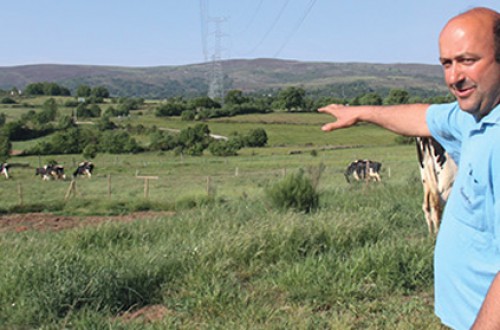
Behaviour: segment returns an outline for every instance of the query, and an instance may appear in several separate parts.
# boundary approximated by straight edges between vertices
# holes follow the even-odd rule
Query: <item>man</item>
[[[362,121],[371,122],[400,134],[410,136],[432,136],[441,143],[458,164],[459,170],[443,216],[443,223],[437,238],[434,260],[435,274],[435,311],[445,325],[458,329],[500,329],[500,123],[500,13],[486,8],[475,8],[453,18],[446,24],[439,37],[440,61],[444,71],[445,82],[457,101],[451,104],[439,105],[420,104],[376,107],[370,106],[348,107],[337,105],[330,105],[318,110],[333,115],[337,120],[322,127],[325,132],[348,127]]]

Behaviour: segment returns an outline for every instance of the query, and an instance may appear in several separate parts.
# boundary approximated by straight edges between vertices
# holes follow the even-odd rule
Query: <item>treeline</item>
[[[136,110],[145,104],[143,99],[112,99],[113,105],[107,107],[106,111],[101,111],[99,104],[83,101],[76,106],[77,117],[61,114],[59,110],[60,105],[52,98],[48,98],[37,111],[31,110],[24,114],[16,121],[6,122],[5,114],[0,114],[0,161],[7,161],[12,147],[12,141],[21,141],[47,137],[29,149],[23,151],[25,155],[82,154],[86,158],[94,158],[98,152],[115,154],[173,150],[176,154],[201,155],[207,148],[213,155],[222,156],[234,156],[242,147],[261,147],[267,145],[267,135],[264,129],[256,129],[251,131],[246,136],[236,132],[220,140],[213,138],[207,124],[200,123],[176,133],[162,130],[155,126],[148,128],[141,125],[134,126],[129,124],[122,126],[115,123],[112,118],[118,116],[127,116],[131,110]],[[86,118],[91,117],[98,118],[90,125],[78,125],[76,118]],[[132,135],[140,135],[149,137],[149,142],[142,146]],[[75,104],[73,99],[69,99],[63,105],[70,108]],[[93,98],[94,101],[101,98]]]
[[[208,97],[200,97],[187,100],[180,97],[171,99],[156,108],[155,115],[159,117],[174,116],[180,116],[184,120],[203,120],[212,118],[232,116],[253,113],[263,113],[279,111],[294,112],[314,112],[319,108],[332,103],[354,105],[391,105],[413,103],[444,103],[453,101],[452,94],[425,98],[411,96],[409,92],[403,89],[394,89],[389,91],[388,95],[384,98],[375,92],[366,93],[352,98],[325,97],[311,98],[303,88],[291,86],[279,91],[276,96],[269,95],[259,96],[245,95],[241,90],[234,90],[228,91],[222,100],[213,100]]]
[[[173,150],[178,154],[201,155],[206,148],[214,155],[224,156],[237,155],[238,150],[246,146],[259,147],[267,144],[267,135],[264,129],[258,129],[245,136],[235,133],[223,140],[211,138],[207,124],[199,124],[178,133],[163,131],[156,127],[148,128],[117,125],[111,118],[129,116],[130,111],[142,109],[146,100],[139,98],[111,98],[108,90],[102,86],[92,87],[85,85],[79,85],[75,97],[67,99],[62,106],[74,109],[73,116],[61,115],[58,110],[59,106],[54,98],[49,97],[37,111],[31,109],[18,120],[6,123],[5,114],[0,114],[0,160],[8,159],[12,141],[29,140],[51,135],[23,153],[39,155],[83,153],[86,158],[93,158],[98,152],[111,153],[135,153],[144,151]],[[408,91],[401,89],[390,90],[387,96],[383,97],[374,92],[365,93],[352,98],[320,97],[313,99],[302,87],[290,86],[277,91],[276,95],[256,95],[246,94],[239,90],[228,91],[223,99],[212,99],[205,96],[188,99],[176,97],[160,102],[154,109],[155,116],[162,117],[175,116],[187,121],[203,121],[211,118],[224,117],[253,113],[286,112],[315,112],[318,108],[333,103],[355,105],[388,105],[420,102],[427,103],[442,103],[454,101],[451,95],[436,96],[424,99],[410,95]],[[28,85],[24,93],[14,88],[10,91],[3,91],[4,95],[0,102],[4,104],[13,104],[27,96],[58,96],[70,94],[68,89],[53,83],[36,83]],[[149,136],[149,144],[141,145],[133,138],[133,134],[145,135]],[[76,121],[84,118],[94,118],[93,125],[82,126]],[[106,110],[100,107],[106,103]],[[402,137],[401,143],[408,142]]]

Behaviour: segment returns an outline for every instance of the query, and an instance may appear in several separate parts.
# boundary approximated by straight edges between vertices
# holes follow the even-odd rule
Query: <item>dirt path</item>
[[[151,212],[137,212],[125,215],[117,216],[63,216],[45,213],[9,214],[0,216],[0,233],[3,232],[13,231],[20,232],[28,230],[49,231],[56,231],[60,230],[99,224],[105,222],[117,221],[124,222],[129,222],[137,220],[165,216],[169,216],[173,215],[173,212]]]

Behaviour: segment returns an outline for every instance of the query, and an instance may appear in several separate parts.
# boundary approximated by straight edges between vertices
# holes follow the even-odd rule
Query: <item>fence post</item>
[[[160,178],[157,176],[140,176],[136,175],[136,178],[139,179],[144,179],[144,197],[147,198],[149,197],[149,180],[152,179],[156,180]]]
[[[207,176],[206,186],[207,196],[210,196],[210,192],[211,180],[210,176]]]
[[[76,186],[76,181],[73,179],[70,184],[65,196],[65,200],[67,200],[72,194],[75,195],[76,195],[77,191]]]
[[[144,198],[148,199],[149,193],[149,179],[147,178],[145,178],[144,185]]]
[[[18,183],[18,189],[19,201],[19,205],[22,206],[23,206],[23,193],[21,183]]]
[[[107,179],[108,185],[108,198],[111,198],[112,193],[111,184],[111,176],[112,175],[108,174],[108,181]]]

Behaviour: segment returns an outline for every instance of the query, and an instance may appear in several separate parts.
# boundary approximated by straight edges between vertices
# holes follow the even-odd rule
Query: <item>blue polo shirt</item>
[[[433,137],[441,143],[458,164],[458,174],[444,211],[442,224],[439,231],[434,254],[435,286],[435,311],[444,324],[455,329],[469,329],[474,322],[491,283],[500,268],[500,183],[500,105],[478,122],[469,114],[461,110],[456,102],[449,104],[431,106],[427,112],[427,123]]]

